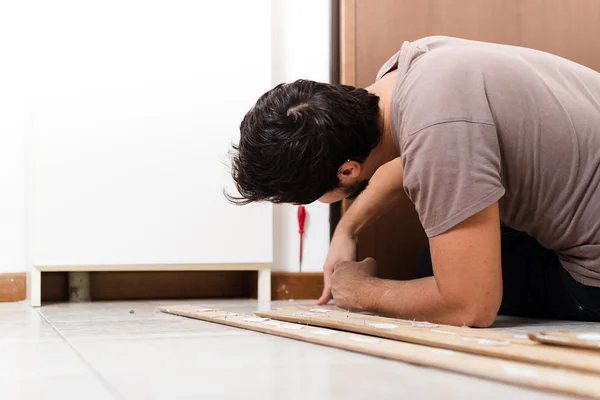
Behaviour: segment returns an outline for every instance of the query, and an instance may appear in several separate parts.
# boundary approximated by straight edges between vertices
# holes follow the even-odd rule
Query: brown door
[[[398,51],[404,41],[412,41],[425,36],[442,35],[529,47],[553,53],[600,71],[600,0],[340,0],[340,82],[364,88],[372,83],[379,68],[392,55]],[[406,199],[397,208],[365,230],[359,238],[358,253],[359,259],[369,256],[375,257],[379,265],[380,277],[406,279],[414,277],[417,257],[426,242],[426,238],[410,201]],[[345,201],[341,212],[350,204]]]

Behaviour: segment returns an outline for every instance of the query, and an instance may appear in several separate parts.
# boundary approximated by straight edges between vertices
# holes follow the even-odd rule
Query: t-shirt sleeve
[[[491,205],[503,196],[505,191],[501,179],[501,158],[496,130],[493,124],[463,121],[454,121],[435,124],[410,135],[402,146],[404,186],[408,196],[414,203],[421,222],[428,237],[439,235]]]

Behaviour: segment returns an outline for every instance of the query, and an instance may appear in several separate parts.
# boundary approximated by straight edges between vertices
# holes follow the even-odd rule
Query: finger
[[[330,301],[332,297],[330,293],[326,294],[324,294],[318,301],[317,299],[316,305],[325,305]]]
[[[331,295],[331,287],[330,282],[326,281],[322,295],[317,301],[316,305],[323,305],[327,303],[331,300],[332,296]]]

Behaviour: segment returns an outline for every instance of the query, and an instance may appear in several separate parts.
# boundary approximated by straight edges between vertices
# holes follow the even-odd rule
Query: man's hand
[[[343,261],[356,261],[356,239],[363,228],[403,200],[409,201],[404,193],[402,175],[403,171],[401,159],[397,158],[378,168],[371,178],[367,187],[351,205],[339,222],[332,240],[327,258],[324,264],[324,290],[321,298],[317,301],[318,305],[326,304],[331,298],[331,287],[330,278],[334,270],[335,265]]]
[[[377,266],[374,258],[368,258],[361,262],[343,262],[336,264],[331,279],[332,291],[336,306],[346,309],[355,309],[362,310],[368,308],[368,298],[373,294],[369,290],[369,283],[373,280],[377,270]]]
[[[356,239],[350,234],[342,230],[336,230],[331,242],[329,252],[323,267],[324,273],[324,288],[323,293],[317,302],[318,305],[326,304],[331,298],[331,277],[334,271],[334,266],[340,262],[356,260]]]

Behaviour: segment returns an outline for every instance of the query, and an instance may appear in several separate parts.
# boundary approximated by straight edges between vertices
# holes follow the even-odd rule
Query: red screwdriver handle
[[[302,235],[304,232],[304,227],[306,215],[306,211],[304,206],[299,206],[298,209],[297,215],[298,221],[299,233]]]

